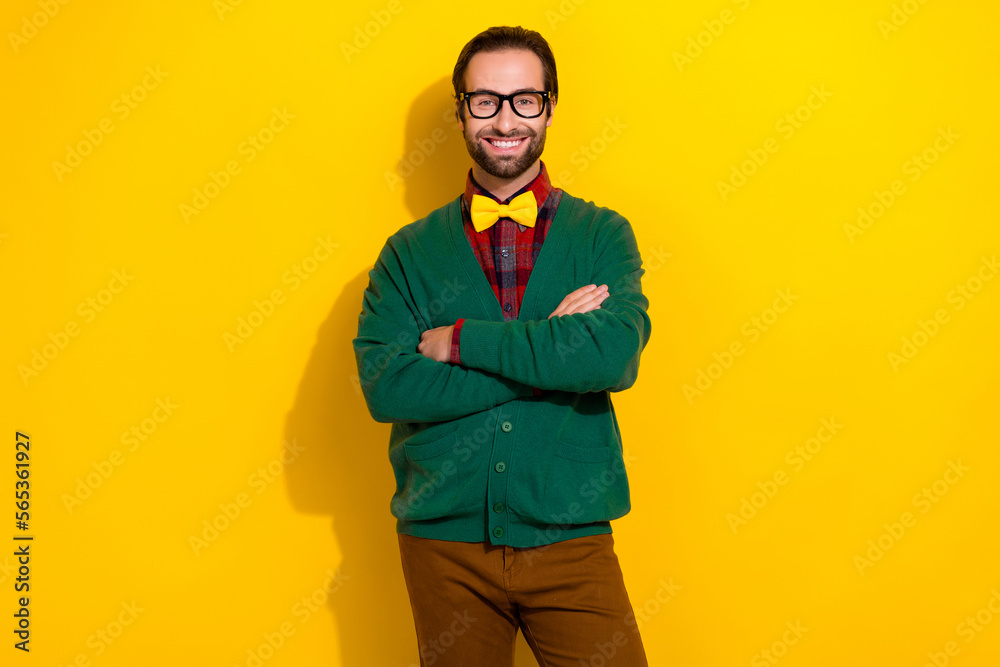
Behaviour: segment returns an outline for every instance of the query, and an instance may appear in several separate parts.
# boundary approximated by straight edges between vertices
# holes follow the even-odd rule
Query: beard
[[[471,137],[466,133],[465,140],[469,154],[477,165],[486,173],[498,178],[511,179],[518,177],[530,168],[542,154],[546,136],[546,126],[542,126],[540,134],[529,128],[504,138],[509,139],[524,137],[530,139],[525,151],[504,155],[492,153],[485,147],[481,137]],[[479,133],[484,136],[497,136],[495,132],[485,129]]]

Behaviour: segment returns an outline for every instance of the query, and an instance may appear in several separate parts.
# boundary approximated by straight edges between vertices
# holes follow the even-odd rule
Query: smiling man
[[[652,328],[640,282],[643,269],[631,225],[620,214],[552,187],[541,156],[558,97],[555,61],[547,42],[538,32],[507,26],[486,29],[463,47],[453,73],[457,115],[473,163],[463,195],[391,235],[370,273],[354,345],[362,390],[373,419],[391,423],[389,454],[397,486],[389,507],[396,518],[401,560],[417,633],[421,665],[511,667],[516,631],[520,629],[542,667],[573,667],[596,664],[642,667],[647,663],[613,544],[610,521],[626,514],[631,508],[622,442],[610,394],[632,387]]]

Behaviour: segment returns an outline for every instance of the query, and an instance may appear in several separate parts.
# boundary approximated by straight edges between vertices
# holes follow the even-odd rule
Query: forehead
[[[466,91],[489,90],[504,94],[526,88],[544,90],[544,75],[541,61],[533,52],[521,50],[507,50],[498,52],[479,52],[471,58],[465,75]]]

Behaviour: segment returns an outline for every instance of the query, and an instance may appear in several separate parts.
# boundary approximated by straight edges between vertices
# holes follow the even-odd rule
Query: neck
[[[507,179],[493,176],[487,173],[477,164],[473,164],[473,175],[477,183],[500,201],[505,200],[536,178],[540,172],[541,167],[540,158],[522,174],[512,179]]]

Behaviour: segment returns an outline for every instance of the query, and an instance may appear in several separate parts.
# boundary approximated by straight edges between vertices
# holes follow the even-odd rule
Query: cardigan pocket
[[[625,515],[630,510],[629,489],[622,457],[608,446],[592,447],[582,447],[559,440],[552,461],[556,468],[547,480],[545,495],[546,518],[560,517],[560,523],[584,524],[615,519]]]
[[[466,508],[469,502],[460,495],[467,486],[464,482],[457,451],[458,443],[457,434],[452,432],[433,441],[414,444],[408,441],[402,444],[404,460],[396,462],[399,487],[391,502],[391,513],[398,519],[414,521],[439,518],[451,515]]]
[[[602,463],[606,461],[610,458],[611,451],[606,446],[592,447],[581,447],[569,444],[564,441],[559,441],[555,453],[559,457],[582,463]]]
[[[425,439],[420,436],[424,434],[415,435],[403,443],[404,450],[407,460],[412,462],[421,461],[434,458],[445,452],[451,451],[456,448],[458,443],[456,433],[453,432],[444,437],[426,442],[418,442]]]

